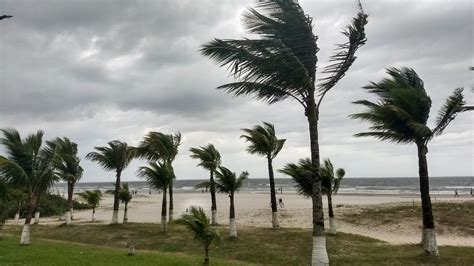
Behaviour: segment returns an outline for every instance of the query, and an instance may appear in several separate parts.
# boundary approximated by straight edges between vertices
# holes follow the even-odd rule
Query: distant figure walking
[[[455,189],[455,197],[459,197],[458,191],[459,190]]]
[[[282,198],[279,198],[279,199],[278,203],[280,208],[283,208],[284,206],[284,204]]]
[[[284,193],[283,192],[282,187],[278,188],[280,189],[280,194]]]
[[[470,193],[471,197],[473,197],[474,196],[473,192],[473,188],[471,188]]]

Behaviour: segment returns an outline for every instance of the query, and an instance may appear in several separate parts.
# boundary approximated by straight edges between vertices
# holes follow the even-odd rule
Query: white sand
[[[337,216],[348,212],[352,212],[362,207],[377,205],[390,205],[403,203],[407,204],[420,201],[419,197],[414,195],[409,196],[399,195],[346,195],[342,194],[336,196],[333,200],[336,216],[338,231],[363,235],[382,240],[394,244],[419,243],[421,238],[421,223],[414,221],[402,221],[395,225],[370,226],[356,225],[337,220]],[[235,201],[237,226],[271,227],[270,197],[266,194],[259,194],[241,193],[236,195]],[[312,228],[311,205],[311,200],[295,194],[278,194],[276,198],[282,198],[285,206],[279,209],[281,227]],[[129,222],[160,223],[160,216],[162,195],[158,194],[150,195],[136,195],[129,205]],[[186,212],[190,206],[200,206],[210,213],[210,195],[198,193],[181,193],[174,195],[174,218]],[[474,246],[474,240],[470,237],[465,236],[449,231],[444,230],[438,234],[438,245],[453,245]],[[106,195],[96,213],[96,219],[103,223],[109,223],[112,215],[112,206],[113,200],[112,196]],[[223,224],[228,224],[229,198],[224,195],[217,195],[218,207],[218,223]],[[90,221],[92,211],[74,211],[74,223],[85,223]],[[432,201],[455,201],[474,200],[470,197],[453,198],[452,196],[438,196],[432,196]],[[41,219],[40,224],[56,224],[61,223],[57,217]],[[123,205],[121,205],[119,216],[121,221],[123,217]],[[322,203],[326,204],[325,196]]]

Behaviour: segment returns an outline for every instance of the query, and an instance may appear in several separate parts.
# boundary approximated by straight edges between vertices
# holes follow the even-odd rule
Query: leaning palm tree
[[[128,222],[128,205],[132,199],[133,196],[132,195],[129,189],[128,183],[123,183],[119,192],[119,199],[124,205],[124,209],[123,224],[129,223]]]
[[[0,175],[3,181],[14,187],[20,188],[25,190],[27,194],[27,210],[26,217],[21,236],[20,245],[28,245],[30,242],[30,224],[34,213],[37,208],[38,195],[54,184],[53,183],[58,180],[58,176],[53,172],[53,162],[52,157],[47,154],[46,150],[43,146],[43,131],[38,131],[22,139],[18,131],[14,129],[1,129],[3,135],[0,139],[0,142],[3,146],[7,155],[5,156],[0,156]]]
[[[161,226],[162,232],[167,232],[167,190],[174,177],[173,169],[169,164],[162,162],[157,163],[152,161],[148,166],[139,167],[138,176],[145,179],[148,184],[152,187],[158,190],[162,189],[163,193],[162,207],[161,214]]]
[[[68,225],[72,223],[73,213],[73,201],[74,189],[75,185],[81,178],[83,173],[83,169],[80,165],[80,160],[78,156],[77,157],[78,151],[77,144],[73,142],[67,137],[57,138],[51,141],[47,141],[47,144],[50,150],[56,150],[58,154],[57,159],[55,165],[55,169],[58,174],[62,180],[67,182],[67,189],[68,195],[67,199],[66,224]]]
[[[95,162],[96,162],[104,169],[107,171],[115,171],[116,175],[115,188],[114,193],[114,197],[113,214],[111,224],[118,224],[119,198],[119,194],[121,185],[120,181],[122,172],[129,164],[135,155],[135,148],[127,145],[128,143],[115,140],[108,143],[108,147],[94,147],[97,151],[88,153],[85,158]]]
[[[205,256],[204,265],[209,265],[209,248],[211,244],[214,240],[220,240],[220,236],[216,230],[211,227],[210,222],[202,208],[197,208],[193,206],[190,209],[190,214],[185,214],[179,219],[175,221],[179,224],[182,224],[192,232],[193,232],[196,239],[200,240],[203,244],[205,252]]]
[[[322,193],[326,195],[328,202],[328,209],[330,228],[329,233],[335,235],[337,231],[336,228],[333,208],[332,199],[333,195],[336,195],[339,189],[341,182],[345,175],[345,170],[341,168],[335,170],[332,162],[328,159],[326,159],[321,167],[322,187]]]
[[[364,88],[370,93],[375,94],[378,98],[377,103],[366,100],[355,101],[355,103],[367,107],[367,112],[357,113],[350,117],[371,123],[370,131],[356,134],[355,137],[374,137],[383,141],[389,141],[401,144],[416,144],[418,153],[419,177],[422,206],[423,227],[422,240],[423,249],[430,255],[439,256],[436,240],[435,228],[429,191],[429,179],[426,155],[428,151],[427,145],[433,137],[440,135],[454,118],[460,113],[469,110],[473,110],[473,107],[466,107],[461,88],[455,89],[453,94],[449,97],[438,113],[434,128],[428,128],[427,123],[431,106],[431,100],[425,90],[423,82],[414,70],[409,68],[390,68],[386,70],[390,76],[377,83],[373,82]]]
[[[275,185],[273,166],[273,161],[281,150],[286,140],[287,139],[278,139],[275,132],[274,125],[263,121],[263,126],[257,125],[250,129],[241,129],[246,133],[240,137],[243,138],[250,144],[247,148],[247,153],[265,156],[267,160],[270,186],[271,203],[272,215],[272,227],[275,229],[279,228],[278,214]]]
[[[218,150],[212,144],[208,144],[208,145],[197,148],[191,148],[190,150],[191,154],[191,158],[200,160],[200,163],[197,165],[202,167],[210,172],[210,181],[211,207],[212,218],[211,219],[211,225],[217,225],[217,208],[215,187],[214,180],[214,174],[217,168],[221,163],[221,156]]]
[[[305,13],[297,1],[267,0],[269,1],[257,1],[255,8],[248,9],[243,16],[243,22],[249,33],[260,35],[259,39],[224,40],[216,39],[204,45],[201,50],[204,55],[213,59],[221,66],[226,66],[238,81],[217,87],[236,96],[249,95],[271,104],[288,99],[296,100],[302,106],[309,125],[311,159],[314,169],[312,181],[314,188],[312,197],[313,209],[313,249],[312,264],[329,264],[326,248],[324,233],[324,222],[322,205],[318,127],[319,111],[325,96],[346,73],[355,60],[355,52],[366,43],[365,27],[368,17],[364,12],[359,1],[359,12],[342,33],[347,37],[347,42],[337,45],[335,54],[330,58],[330,64],[321,72],[325,75],[316,86],[317,53],[319,49],[316,43],[317,37],[313,32],[313,19]]]
[[[237,231],[235,217],[235,209],[234,200],[235,192],[239,191],[242,186],[244,181],[248,179],[249,173],[246,171],[242,172],[237,178],[236,174],[227,168],[222,166],[220,166],[216,172],[216,180],[215,184],[216,190],[219,193],[227,194],[230,200],[229,219],[229,237],[237,237]],[[210,187],[211,183],[206,181],[199,184],[198,187]]]
[[[86,201],[88,205],[92,208],[92,217],[91,221],[94,222],[96,221],[95,217],[95,213],[96,209],[99,205],[101,200],[102,200],[102,192],[99,190],[89,191],[91,190],[87,190],[78,194],[82,199]]]
[[[137,150],[137,157],[141,158],[146,159],[151,162],[158,162],[158,161],[166,163],[173,171],[173,179],[175,178],[174,171],[172,167],[172,164],[176,157],[178,153],[178,149],[181,143],[181,135],[179,132],[175,134],[166,134],[158,132],[149,132],[144,138],[140,144]],[[173,196],[173,181],[169,185],[169,221],[173,220],[173,211],[174,207]]]

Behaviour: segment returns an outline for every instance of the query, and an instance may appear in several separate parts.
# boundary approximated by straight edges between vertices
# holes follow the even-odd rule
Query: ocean
[[[338,192],[343,194],[419,194],[419,183],[418,178],[398,177],[392,178],[344,178]],[[456,188],[459,194],[469,194],[474,185],[474,177],[470,176],[464,177],[434,177],[430,178],[430,189],[432,194],[453,194]],[[269,184],[268,179],[264,178],[259,179],[255,178],[246,181],[241,191],[249,193],[267,193],[269,190]],[[195,189],[194,186],[205,180],[175,180],[174,185],[174,189],[175,193],[199,193],[202,189]],[[75,192],[80,192],[86,190],[92,190],[99,189],[103,191],[113,189],[113,181],[108,182],[80,182],[76,185]],[[275,180],[277,190],[282,189],[283,193],[288,192],[295,192],[294,184],[291,178],[279,178]],[[140,193],[158,193],[150,188],[145,181],[130,181],[129,184],[130,189],[136,190]],[[65,194],[67,190],[65,183],[58,183],[51,188],[51,193]]]

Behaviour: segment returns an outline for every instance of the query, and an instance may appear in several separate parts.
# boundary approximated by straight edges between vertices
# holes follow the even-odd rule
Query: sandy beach
[[[342,232],[364,235],[394,244],[420,243],[421,231],[421,224],[416,221],[408,220],[400,221],[394,225],[357,225],[342,221],[338,219],[337,224],[338,230]],[[271,211],[269,206],[270,196],[266,194],[241,193],[236,195],[236,217],[238,226],[265,227],[271,227]],[[342,194],[336,196],[333,200],[336,218],[340,217],[347,213],[353,213],[365,207],[375,207],[417,203],[421,200],[415,195],[360,195]],[[279,209],[280,227],[311,228],[311,200],[296,194],[278,194],[276,198],[282,198],[285,206]],[[162,194],[140,194],[135,196],[129,206],[129,222],[142,223],[159,223],[160,217]],[[178,193],[174,195],[175,201],[174,206],[175,212],[174,216],[177,217],[185,212],[191,206],[199,206],[210,212],[210,195],[198,193]],[[438,234],[438,245],[474,246],[473,237],[459,234],[455,231],[442,229]],[[96,212],[98,222],[109,223],[111,218],[113,198],[108,194],[102,201]],[[229,199],[224,195],[217,195],[218,209],[218,223],[223,224],[228,224],[228,217]],[[74,223],[89,223],[91,218],[91,210],[74,211]],[[432,201],[437,202],[474,200],[468,196],[456,198],[446,195],[432,195]],[[41,218],[40,224],[54,225],[62,223],[58,217]],[[119,216],[121,220],[123,216],[123,205],[121,205]],[[326,209],[326,198],[322,199]]]

